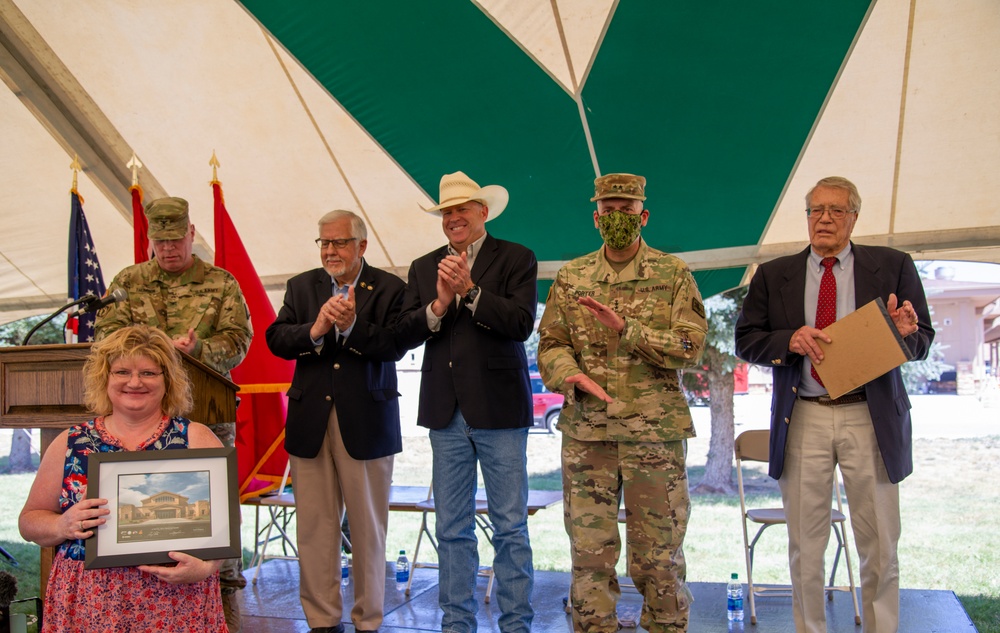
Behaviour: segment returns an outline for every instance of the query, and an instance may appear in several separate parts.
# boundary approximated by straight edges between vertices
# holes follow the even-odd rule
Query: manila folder
[[[896,329],[881,298],[877,298],[854,312],[838,320],[823,330],[832,340],[830,344],[817,340],[825,359],[815,367],[831,398],[838,398],[912,359],[913,355]]]

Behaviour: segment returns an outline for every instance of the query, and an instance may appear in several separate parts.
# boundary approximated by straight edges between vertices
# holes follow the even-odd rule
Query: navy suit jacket
[[[395,362],[404,356],[405,349],[397,345],[392,325],[398,316],[405,286],[400,278],[364,263],[355,290],[357,321],[346,340],[338,342],[335,328],[325,335],[320,352],[316,352],[309,333],[322,305],[333,296],[330,276],[322,267],[297,275],[288,281],[283,305],[276,319],[266,331],[267,345],[276,356],[297,362],[288,396],[285,448],[290,455],[306,458],[316,458],[326,431],[331,407],[336,406],[341,434],[347,452],[355,459],[366,460],[392,455],[402,450]]]
[[[803,356],[789,350],[789,342],[795,331],[806,324],[804,300],[806,267],[808,248],[798,254],[779,258],[760,266],[753,278],[736,325],[736,351],[738,356],[748,362],[772,367],[773,379],[769,474],[777,480],[782,474],[787,430],[801,377]],[[887,302],[890,293],[895,293],[899,302],[910,300],[918,317],[918,330],[903,339],[917,360],[926,358],[934,335],[925,295],[919,276],[909,255],[891,248],[857,245],[853,243],[856,308],[880,297]],[[895,484],[912,473],[910,402],[904,387],[900,370],[897,368],[867,383],[864,387],[878,445],[890,479]]]
[[[530,427],[533,422],[532,398],[524,342],[532,334],[537,304],[537,261],[532,251],[518,244],[496,239],[487,234],[471,270],[472,281],[481,288],[475,315],[467,307],[451,304],[443,317],[440,330],[434,334],[427,326],[426,308],[437,296],[436,284],[438,264],[448,253],[446,245],[412,262],[403,308],[396,328],[400,339],[408,349],[425,343],[421,379],[418,424],[431,429],[444,428],[450,423],[457,403],[469,427],[492,429]]]

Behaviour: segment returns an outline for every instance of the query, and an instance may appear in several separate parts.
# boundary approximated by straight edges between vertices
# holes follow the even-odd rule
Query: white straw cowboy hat
[[[424,210],[440,217],[443,208],[461,204],[471,200],[477,201],[488,207],[489,211],[487,221],[494,219],[502,213],[508,203],[509,197],[508,191],[504,187],[497,185],[489,185],[481,187],[464,173],[460,171],[442,176],[440,183],[440,204]]]

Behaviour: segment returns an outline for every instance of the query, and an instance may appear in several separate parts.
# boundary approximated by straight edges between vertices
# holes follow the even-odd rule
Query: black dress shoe
[[[332,627],[315,627],[310,629],[310,633],[344,633],[345,629],[343,624],[339,624]]]

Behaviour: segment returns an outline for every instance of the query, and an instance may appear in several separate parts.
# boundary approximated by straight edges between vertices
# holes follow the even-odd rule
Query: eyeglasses
[[[841,220],[845,218],[848,213],[856,213],[856,211],[835,207],[814,207],[806,209],[807,217],[812,218],[820,219],[824,212],[829,214],[830,218],[833,220]]]
[[[157,372],[145,370],[136,372],[128,370],[116,370],[110,372],[110,375],[117,380],[122,381],[129,381],[136,374],[141,382],[146,382],[152,381],[163,375],[163,372]]]
[[[341,249],[345,248],[359,238],[353,238],[337,239],[329,239],[317,238],[315,241],[316,245],[321,249],[325,249],[331,246],[335,247],[337,249]]]

